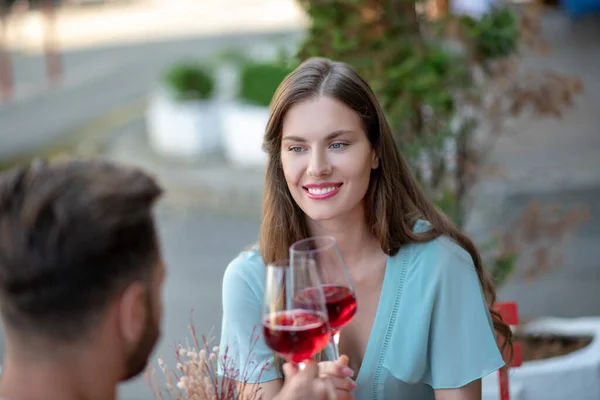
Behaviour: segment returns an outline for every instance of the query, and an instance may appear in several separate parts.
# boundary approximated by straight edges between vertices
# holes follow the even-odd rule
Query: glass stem
[[[341,332],[337,331],[333,333],[332,338],[332,342],[334,354],[334,359],[337,360],[338,360],[340,356],[339,351],[339,347],[340,333]]]

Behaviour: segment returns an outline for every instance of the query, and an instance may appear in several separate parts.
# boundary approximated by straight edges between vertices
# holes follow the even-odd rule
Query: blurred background
[[[394,0],[333,1],[301,0],[135,0],[5,1],[0,13],[0,170],[37,157],[102,156],[143,167],[156,176],[169,192],[156,210],[168,269],[163,337],[155,355],[173,363],[173,343],[186,338],[192,308],[195,327],[218,341],[221,319],[221,277],[228,263],[245,247],[257,241],[265,163],[261,142],[272,94],[285,75],[307,56],[323,56],[351,63],[368,79],[383,103],[400,147],[425,189],[441,208],[477,242],[502,300],[517,301],[522,321],[551,316],[565,318],[600,315],[600,262],[596,252],[600,237],[600,60],[600,0],[567,0],[560,2],[457,0],[402,1]],[[552,357],[585,345],[564,339],[544,342],[523,339],[526,360]],[[137,400],[153,398],[142,377],[120,387],[120,399]]]

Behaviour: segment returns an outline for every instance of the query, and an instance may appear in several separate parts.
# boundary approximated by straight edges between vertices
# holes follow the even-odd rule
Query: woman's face
[[[342,103],[329,97],[321,96],[295,104],[284,117],[282,132],[281,157],[285,178],[289,189],[295,201],[308,217],[315,221],[323,221],[345,216],[363,207],[363,201],[369,185],[371,170],[377,167],[378,161],[365,132],[359,115]]]

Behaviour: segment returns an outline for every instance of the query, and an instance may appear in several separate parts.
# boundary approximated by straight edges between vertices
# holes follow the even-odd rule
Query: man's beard
[[[146,325],[142,336],[131,353],[128,356],[126,363],[126,373],[122,380],[125,381],[133,378],[137,376],[145,370],[149,359],[160,336],[160,330],[159,323],[156,322],[153,317],[152,301],[151,296],[148,296],[148,303]]]

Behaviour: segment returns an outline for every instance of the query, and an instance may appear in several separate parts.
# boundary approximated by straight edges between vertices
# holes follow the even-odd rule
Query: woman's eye
[[[347,144],[346,143],[338,142],[334,142],[336,143],[332,143],[331,146],[334,149],[340,149],[344,148]]]
[[[291,146],[288,150],[292,152],[300,152],[302,151],[302,147],[298,146]]]

